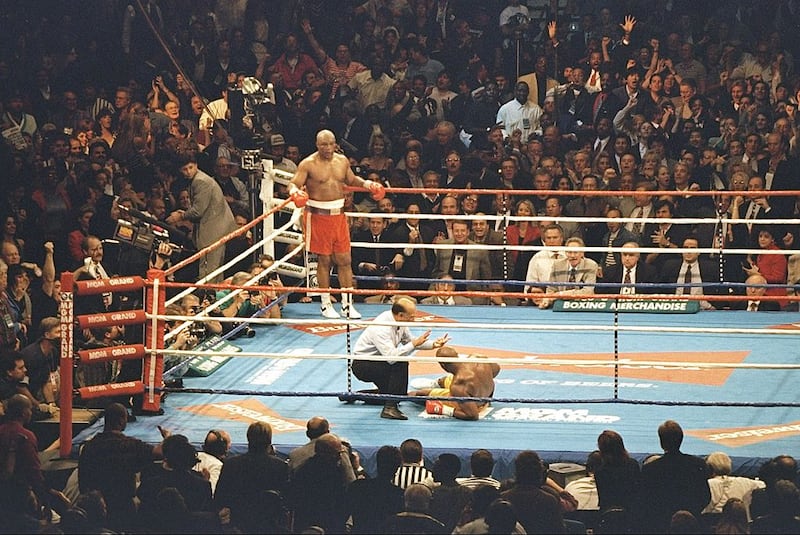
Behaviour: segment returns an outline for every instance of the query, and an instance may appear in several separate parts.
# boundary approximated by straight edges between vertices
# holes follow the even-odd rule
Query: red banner
[[[96,385],[78,388],[75,392],[83,399],[90,399],[109,396],[132,395],[141,394],[144,390],[144,385],[142,381],[133,381],[121,383],[112,383],[100,385]]]
[[[97,348],[93,349],[81,350],[76,353],[82,362],[100,362],[114,360],[129,360],[142,358],[147,354],[143,344],[134,344],[132,345],[127,345]]]
[[[105,279],[78,281],[74,283],[78,295],[88,295],[111,292],[128,292],[142,289],[144,285],[144,279],[139,276],[128,276]]]
[[[102,313],[77,316],[77,321],[80,328],[84,329],[96,327],[104,327],[118,325],[131,325],[143,323],[146,319],[146,315],[144,310],[131,310],[125,311]]]

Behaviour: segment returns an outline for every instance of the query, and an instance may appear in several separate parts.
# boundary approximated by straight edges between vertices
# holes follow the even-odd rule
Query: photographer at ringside
[[[207,331],[203,324],[194,322],[183,327],[179,327],[185,322],[181,320],[166,320],[166,333],[172,333],[175,329],[180,329],[169,341],[169,345],[165,348],[163,381],[165,387],[182,388],[183,384],[182,379],[187,370],[192,357],[188,355],[179,355],[168,353],[169,350],[187,351],[195,348],[206,335]],[[177,304],[171,304],[166,307],[165,315],[179,316],[186,315],[183,307]]]
[[[265,302],[261,292],[254,291],[244,288],[239,291],[234,293],[233,297],[221,305],[220,309],[224,317],[229,317],[250,318],[255,314],[264,306]],[[250,273],[242,271],[236,273],[231,277],[230,284],[236,286],[241,287],[253,277]],[[250,338],[255,336],[255,331],[247,325],[231,338],[242,336]],[[240,325],[240,323],[233,323],[227,322],[223,324],[224,333],[228,333]],[[217,298],[222,299],[232,291],[226,290],[217,293]]]
[[[255,305],[260,309],[266,306],[280,297],[281,291],[285,286],[277,271],[271,271],[268,275],[263,275],[258,284],[262,286],[271,286],[271,289],[258,292],[259,296],[254,300],[251,295],[251,304]],[[252,277],[258,275],[270,268],[274,264],[274,260],[272,256],[267,254],[263,254],[259,256],[259,261],[251,265],[249,271]],[[282,317],[282,308],[285,302],[283,301],[278,303],[258,316],[263,317],[278,319]]]

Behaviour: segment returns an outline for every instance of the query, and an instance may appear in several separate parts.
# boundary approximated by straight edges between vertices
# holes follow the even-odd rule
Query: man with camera
[[[188,351],[197,346],[201,339],[205,338],[208,332],[204,322],[193,322],[185,327],[179,328],[184,323],[179,320],[166,321],[167,332],[170,333],[176,329],[180,329],[171,340],[166,350]],[[165,351],[163,376],[164,386],[178,388],[183,388],[182,378],[188,368],[192,356],[171,354]],[[181,305],[173,304],[166,307],[164,314],[178,316],[187,315],[185,310]]]

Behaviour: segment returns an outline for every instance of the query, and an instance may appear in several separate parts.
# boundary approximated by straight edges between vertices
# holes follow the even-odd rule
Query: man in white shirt
[[[530,135],[534,133],[540,133],[541,129],[540,121],[542,114],[542,109],[536,104],[529,101],[528,98],[530,91],[527,82],[518,82],[515,86],[515,99],[510,101],[502,106],[498,111],[496,121],[502,125],[504,138],[508,139],[513,135],[516,130],[520,131],[522,136],[522,142],[526,143]]]
[[[545,286],[535,286],[536,283],[542,283],[549,282],[554,262],[566,258],[565,253],[561,250],[543,250],[536,253],[530,260],[526,277],[527,284],[524,288],[524,293],[539,294],[545,294]],[[563,247],[563,230],[557,223],[546,226],[542,234],[543,244],[548,247]],[[533,304],[539,305],[539,299],[532,299]]]
[[[201,473],[207,471],[209,475],[209,481],[211,485],[212,495],[215,491],[224,460],[230,448],[231,440],[230,434],[223,430],[218,430],[212,429],[207,433],[202,450],[197,454],[199,461],[192,469]]]
[[[413,339],[409,327],[398,325],[385,325],[390,322],[412,322],[416,311],[416,302],[406,297],[397,299],[390,309],[378,315],[359,337],[354,348],[353,374],[361,381],[375,383],[377,390],[370,393],[397,395],[406,395],[408,391],[408,362],[388,360],[362,360],[357,358],[373,356],[379,357],[406,356],[418,349],[437,349],[445,345],[449,340],[447,333],[434,341],[427,340],[432,332],[428,330],[418,337]],[[399,409],[397,401],[387,401],[381,413],[381,418],[400,420],[408,419]]]

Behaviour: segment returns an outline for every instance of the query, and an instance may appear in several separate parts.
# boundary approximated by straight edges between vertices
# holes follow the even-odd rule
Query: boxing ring
[[[347,404],[338,398],[375,385],[361,383],[348,368],[354,343],[365,324],[389,306],[358,304],[363,320],[323,320],[317,303],[290,303],[283,305],[282,319],[251,318],[254,337],[228,340],[228,361],[209,377],[185,377],[182,389],[162,389],[163,353],[171,335],[163,336],[165,320],[195,321],[196,316],[163,316],[167,286],[187,292],[194,287],[230,288],[223,284],[183,284],[167,282],[168,272],[150,271],[146,280],[66,282],[62,310],[62,323],[72,325],[72,292],[103,291],[126,284],[146,292],[145,309],[124,316],[93,319],[146,324],[144,345],[110,354],[105,358],[144,358],[143,381],[79,392],[77,399],[112,393],[144,393],[146,409],[163,407],[164,414],[137,419],[125,432],[153,444],[161,440],[157,425],[185,435],[199,446],[210,428],[223,428],[233,436],[233,452],[246,451],[245,429],[257,419],[272,424],[275,448],[281,455],[306,442],[305,420],[322,415],[331,422],[332,430],[351,444],[368,470],[374,469],[374,452],[381,446],[413,437],[422,440],[429,463],[442,451],[459,453],[466,475],[469,453],[478,447],[492,450],[497,461],[495,477],[510,477],[516,452],[534,448],[549,462],[584,462],[603,429],[615,429],[625,438],[627,448],[637,459],[660,451],[656,429],[667,418],[680,422],[686,435],[683,451],[700,455],[720,450],[731,456],[738,472],[754,474],[762,460],[800,447],[800,403],[796,392],[798,321],[796,312],[703,311],[696,314],[648,314],[623,310],[596,312],[584,304],[566,312],[525,307],[418,305],[411,333],[418,335],[431,328],[433,338],[448,333],[460,354],[480,353],[501,365],[492,402],[477,421],[463,421],[431,414],[405,398],[398,398],[409,421],[381,420],[379,407],[359,401]],[[411,382],[443,375],[432,352],[420,351],[409,357]],[[299,267],[282,264],[302,246],[289,223],[280,229],[264,228],[265,240],[286,239],[297,246],[268,270],[296,274]],[[101,420],[76,436],[72,442],[62,433],[62,456],[73,455],[77,446],[103,428]],[[575,303],[595,303],[602,297],[619,304],[641,300],[642,296],[610,296],[598,285],[594,301],[576,297]],[[62,340],[62,386],[75,355],[65,336]],[[238,231],[245,232],[288,204],[284,201],[265,203],[265,215]],[[653,302],[688,302],[695,297],[652,297]],[[73,393],[64,387],[61,402],[71,406]],[[257,277],[246,284],[252,292],[264,288]],[[424,297],[432,292],[396,292]],[[162,390],[170,391],[163,404],[158,396]],[[89,324],[87,318],[76,318],[80,327]],[[499,295],[520,296],[519,291],[507,291]],[[285,290],[308,293],[308,287]]]

